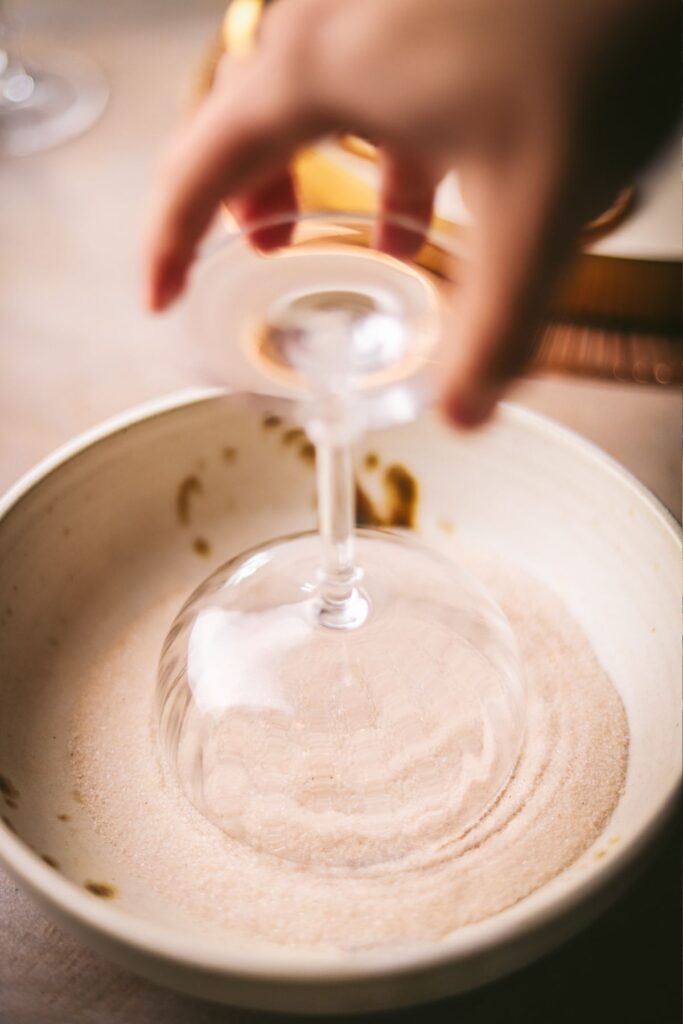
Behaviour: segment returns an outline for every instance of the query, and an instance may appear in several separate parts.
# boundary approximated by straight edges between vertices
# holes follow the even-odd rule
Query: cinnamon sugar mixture
[[[160,623],[170,620],[179,600],[149,611],[128,643],[106,653],[95,666],[74,720],[71,753],[75,784],[97,829],[114,847],[128,870],[165,898],[242,940],[356,949],[367,946],[434,940],[462,926],[492,916],[532,893],[574,862],[606,829],[624,786],[628,754],[628,729],[622,702],[581,631],[559,600],[543,586],[499,561],[463,552],[462,561],[477,574],[506,612],[520,642],[528,693],[526,740],[516,772],[498,803],[464,836],[452,842],[441,859],[413,868],[382,866],[373,871],[346,875],[276,860],[227,838],[189,805],[161,757],[156,735],[154,692]]]

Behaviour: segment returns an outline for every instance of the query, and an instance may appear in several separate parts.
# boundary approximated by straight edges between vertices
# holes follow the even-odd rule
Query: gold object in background
[[[229,0],[222,24],[222,33],[223,47],[225,51],[237,56],[244,56],[251,52],[255,46],[260,19],[264,8],[271,0]]]
[[[253,50],[263,7],[263,0],[234,0],[228,6],[224,18],[222,28],[222,36],[224,49],[236,57],[245,57]]]
[[[582,238],[586,242],[603,235],[607,233],[620,222],[633,205],[635,194],[635,188],[631,186],[621,190],[610,207],[586,224],[582,232]],[[377,148],[369,142],[359,137],[351,135],[344,135],[339,140],[339,145],[350,154],[369,161],[377,161]]]

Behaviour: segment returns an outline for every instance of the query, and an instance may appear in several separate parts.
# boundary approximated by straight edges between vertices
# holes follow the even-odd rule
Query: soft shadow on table
[[[332,1018],[335,1022],[418,1024],[587,1024],[681,1024],[680,856],[680,819],[642,876],[616,906],[574,940],[540,962],[503,981],[460,998],[410,1010],[380,1015]],[[35,943],[36,931],[41,932],[40,952],[29,968],[22,966],[19,976],[10,950],[22,937],[13,935],[8,956],[0,964],[0,1021],[4,1024],[177,1024],[286,1024],[331,1020],[256,1013],[217,1006],[162,990],[99,959],[51,924],[37,910],[23,917]]]

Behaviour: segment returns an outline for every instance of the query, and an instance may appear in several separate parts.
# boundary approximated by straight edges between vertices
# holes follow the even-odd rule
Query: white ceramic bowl
[[[54,812],[73,798],[67,746],[69,718],[79,681],[79,616],[98,599],[98,589],[113,565],[127,573],[121,603],[103,608],[104,624],[134,622],[138,581],[165,546],[183,544],[183,573],[196,584],[213,565],[191,553],[188,533],[176,520],[177,483],[200,466],[205,487],[193,505],[197,533],[229,516],[232,552],[268,537],[313,525],[311,468],[263,429],[261,412],[207,391],[163,400],[115,419],[59,450],[13,487],[0,504],[0,773],[4,775],[5,817],[16,830],[0,824],[0,858],[15,877],[52,915],[92,946],[141,975],[197,995],[258,1008],[306,1012],[336,1012],[381,1009],[446,996],[483,984],[532,960],[578,930],[616,895],[664,826],[676,803],[680,779],[679,537],[675,523],[650,494],[607,456],[553,423],[515,407],[503,407],[492,429],[463,439],[428,416],[408,426],[372,436],[371,447],[384,460],[401,460],[417,474],[421,489],[421,534],[428,542],[445,516],[456,524],[459,539],[482,544],[522,567],[557,591],[584,628],[623,699],[632,732],[627,786],[610,825],[622,839],[606,858],[597,860],[592,849],[552,882],[494,918],[461,929],[449,937],[411,951],[376,950],[352,957],[274,948],[247,948],[184,925],[134,878],[128,877],[84,812],[66,830]],[[115,901],[98,900],[69,878],[102,877],[117,871],[122,896]],[[239,448],[233,483],[226,496],[224,448]],[[63,874],[43,863],[40,852],[56,850]],[[54,658],[54,635],[63,637],[59,658]],[[21,780],[20,800],[13,797],[14,779]]]

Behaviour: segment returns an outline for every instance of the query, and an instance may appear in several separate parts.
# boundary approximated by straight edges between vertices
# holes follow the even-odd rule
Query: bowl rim
[[[680,771],[637,833],[608,859],[592,864],[590,874],[575,879],[568,890],[553,895],[547,902],[512,920],[501,917],[520,903],[494,916],[466,926],[432,942],[346,954],[308,947],[281,947],[256,940],[245,947],[237,937],[233,946],[223,939],[186,939],[181,933],[97,900],[48,866],[10,829],[0,822],[0,863],[45,907],[57,910],[80,927],[153,959],[159,959],[205,973],[293,983],[328,983],[351,982],[440,967],[460,960],[465,961],[531,936],[586,903],[630,868],[662,832],[678,804],[682,781]],[[0,498],[0,528],[11,510],[36,487],[71,459],[131,427],[194,405],[238,397],[221,388],[188,388],[134,406],[86,430],[53,451],[25,473]],[[578,453],[620,480],[659,522],[675,548],[680,552],[680,528],[675,518],[647,488],[606,452],[570,429],[537,412],[509,402],[503,402],[498,415],[505,420],[537,431]]]

